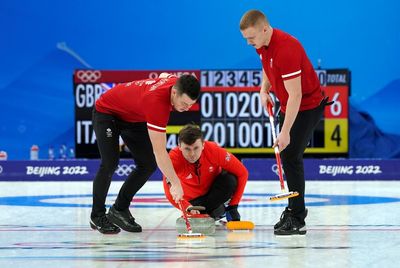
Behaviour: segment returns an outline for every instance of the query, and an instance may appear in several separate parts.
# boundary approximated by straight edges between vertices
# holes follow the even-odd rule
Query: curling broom
[[[290,198],[295,197],[299,195],[299,194],[300,193],[291,191],[287,192],[285,189],[281,161],[280,154],[278,146],[275,146],[274,149],[276,160],[277,162],[278,174],[280,182],[281,193],[271,197],[270,198],[271,201],[275,201]],[[274,143],[276,142],[277,136],[275,131],[274,118],[272,108],[272,104],[269,102],[267,102],[267,108],[269,116],[269,120],[271,125],[272,134]]]

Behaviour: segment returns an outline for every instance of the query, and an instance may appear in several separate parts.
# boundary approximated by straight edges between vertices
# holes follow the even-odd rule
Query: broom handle
[[[183,200],[179,200],[178,204],[180,209],[182,212],[185,222],[188,233],[192,233],[192,229],[190,223],[186,214],[185,210],[183,210],[182,201]],[[171,184],[167,179],[167,183],[170,187],[171,185]]]
[[[192,229],[189,221],[185,211],[184,212],[183,207],[180,200],[179,202],[179,207],[182,212],[186,225],[187,229],[189,233],[192,233]]]
[[[274,150],[277,163],[279,180],[280,180],[280,186],[282,191],[286,190],[285,189],[284,184],[282,167],[281,162],[280,154],[279,150],[278,145],[274,147]],[[273,143],[275,143],[277,138],[275,129],[273,112],[272,109],[273,108],[271,103],[269,102],[267,102],[267,108],[269,116],[269,119],[271,127],[273,139]]]

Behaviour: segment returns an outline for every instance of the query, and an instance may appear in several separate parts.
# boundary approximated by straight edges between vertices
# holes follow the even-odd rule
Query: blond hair
[[[250,27],[254,27],[256,25],[261,22],[267,23],[268,24],[269,23],[267,17],[261,11],[257,10],[249,10],[251,11],[247,11],[242,17],[240,23],[240,30],[244,30]]]

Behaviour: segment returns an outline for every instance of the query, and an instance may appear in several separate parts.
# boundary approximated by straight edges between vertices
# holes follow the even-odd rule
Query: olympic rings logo
[[[273,164],[271,167],[272,172],[279,176],[278,168],[277,164]],[[283,176],[284,173],[283,168],[282,170],[283,175],[282,173]]]
[[[123,165],[118,165],[118,167],[115,172],[118,176],[128,176],[132,171],[135,167],[135,165],[131,164],[130,165],[122,164]]]
[[[98,80],[101,76],[101,72],[97,70],[94,71],[90,70],[81,70],[76,73],[77,78],[81,80],[83,82],[94,82]]]

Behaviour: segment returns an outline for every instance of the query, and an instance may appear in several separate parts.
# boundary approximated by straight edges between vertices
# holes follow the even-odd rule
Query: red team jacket
[[[199,160],[199,165],[190,163],[183,157],[182,153],[178,147],[171,150],[169,154],[176,172],[180,180],[184,193],[184,199],[188,201],[204,195],[208,192],[216,176],[220,174],[223,169],[233,174],[237,177],[237,188],[229,204],[230,205],[237,205],[241,200],[248,177],[248,171],[240,161],[233,155],[213,142],[205,141],[203,151]],[[178,206],[172,198],[164,175],[163,180],[164,190],[167,198],[174,206],[178,208]],[[189,205],[186,201],[185,208]]]
[[[274,28],[272,36],[268,47],[264,46],[256,50],[260,57],[264,72],[265,72],[272,87],[271,91],[275,93],[280,102],[282,112],[285,112],[288,98],[288,94],[284,86],[284,80],[287,80],[295,78],[301,75],[302,98],[300,107],[300,111],[309,110],[316,108],[319,105],[323,98],[319,80],[312,65],[299,41],[290,35],[284,32]]]
[[[124,121],[129,122],[147,122],[148,129],[161,132],[166,132],[166,128],[172,108],[170,94],[172,86],[176,83],[177,77],[173,76],[169,78],[161,78],[140,80],[127,83],[120,84],[102,94],[96,102],[96,110],[102,113],[111,114]]]

